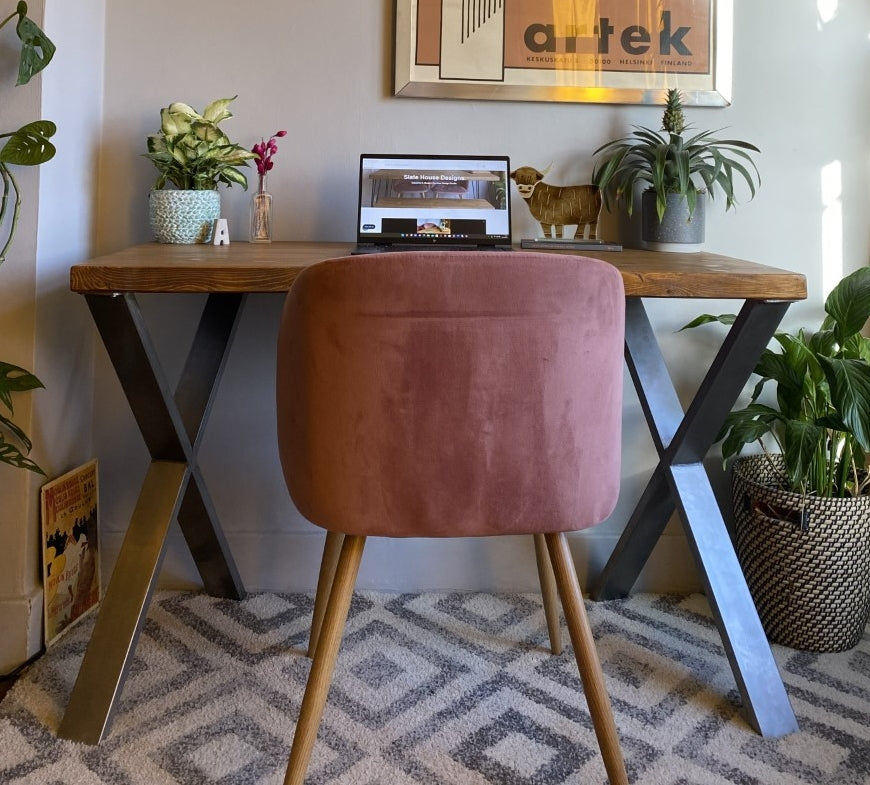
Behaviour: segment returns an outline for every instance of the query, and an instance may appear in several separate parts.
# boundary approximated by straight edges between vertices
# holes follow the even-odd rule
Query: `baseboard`
[[[42,626],[42,591],[40,587],[26,597],[8,597],[0,598],[0,656],[0,675],[10,674],[37,654],[42,648],[43,631]]]
[[[445,590],[510,592],[538,591],[538,580],[531,536],[498,538],[407,540],[373,538],[368,541],[357,584],[360,589],[401,592]],[[291,592],[314,591],[324,536],[322,532],[312,527],[311,533],[228,533],[231,550],[248,591]],[[641,592],[685,594],[700,591],[701,585],[686,541],[682,534],[666,535],[660,539],[633,590]],[[600,571],[615,547],[616,535],[598,535],[589,532],[568,535],[581,584],[584,588]],[[171,533],[158,584],[161,589],[192,589],[201,585],[195,566],[179,533]],[[121,544],[122,534],[109,532],[102,536],[103,581],[106,586]]]

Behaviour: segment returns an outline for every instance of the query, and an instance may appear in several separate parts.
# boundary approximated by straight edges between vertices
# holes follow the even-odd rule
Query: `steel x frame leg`
[[[743,700],[747,721],[763,736],[779,737],[797,730],[797,722],[737,558],[702,460],[788,307],[788,302],[747,300],[687,411],[683,412],[641,299],[629,298],[626,304],[625,357],[659,456],[659,462],[616,547],[591,592],[595,600],[627,596],[674,510],[678,511],[703,582],[723,644]]]
[[[203,431],[234,334],[245,296],[238,294],[209,294],[175,396],[172,395],[134,295],[86,295],[87,302],[152,459],[64,715],[59,730],[60,737],[90,744],[99,744],[109,728],[146,614],[164,553],[167,532],[173,519],[177,519],[207,591],[213,595],[241,600],[245,592],[197,465],[197,454]]]

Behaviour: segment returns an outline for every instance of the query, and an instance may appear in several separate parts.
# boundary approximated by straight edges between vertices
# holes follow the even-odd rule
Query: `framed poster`
[[[680,88],[687,105],[725,106],[731,102],[733,0],[553,0],[544,4],[538,0],[396,0],[394,93],[400,96],[443,98],[610,103],[660,104],[667,88]]]
[[[43,485],[41,489],[44,598],[44,622],[46,646],[51,645],[59,636],[98,604],[100,597],[100,575],[98,533],[98,491],[97,462],[94,460]]]

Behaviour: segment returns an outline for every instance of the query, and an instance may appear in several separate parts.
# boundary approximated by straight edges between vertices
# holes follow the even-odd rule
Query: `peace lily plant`
[[[777,351],[769,347],[764,350],[754,370],[760,379],[753,390],[749,404],[729,414],[721,432],[723,462],[738,455],[746,445],[757,442],[768,455],[768,437],[781,455],[783,470],[778,462],[770,462],[783,488],[805,496],[832,497],[858,496],[867,493],[870,486],[867,457],[870,452],[870,340],[861,333],[870,317],[870,266],[844,277],[826,298],[825,317],[818,331],[776,332]],[[713,322],[733,324],[735,317],[732,313],[716,316],[705,314],[692,321],[686,328]],[[761,401],[761,392],[769,381],[775,386],[775,403]]]
[[[49,140],[56,132],[55,124],[46,120],[36,120],[14,131],[0,132],[0,179],[3,187],[0,205],[0,265],[4,261],[18,225],[21,201],[20,191],[10,166],[37,166],[51,159],[55,153],[55,148]],[[44,474],[41,468],[27,456],[33,445],[22,429],[13,422],[13,394],[31,390],[43,386],[37,377],[24,369],[10,363],[0,361],[0,462]],[[17,81],[16,85],[23,85],[48,65],[55,51],[55,46],[27,15],[28,8],[26,2],[18,2],[15,11],[0,21],[0,30],[15,18],[17,35],[21,43]]]

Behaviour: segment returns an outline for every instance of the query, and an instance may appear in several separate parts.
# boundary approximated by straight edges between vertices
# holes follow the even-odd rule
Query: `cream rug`
[[[606,781],[570,646],[558,658],[549,654],[541,604],[537,595],[446,594],[356,595],[307,781],[313,785],[597,785]],[[305,656],[312,598],[305,595],[254,594],[238,604],[196,593],[160,593],[153,602],[110,734],[100,746],[89,747],[59,740],[55,734],[93,622],[74,628],[28,670],[0,705],[0,783],[44,785],[207,785],[280,785],[309,664]],[[639,785],[863,785],[870,782],[870,634],[850,653],[820,655],[774,647],[802,731],[781,739],[762,739],[743,721],[734,682],[704,597],[638,596],[626,600],[587,604],[599,645],[632,783]]]

